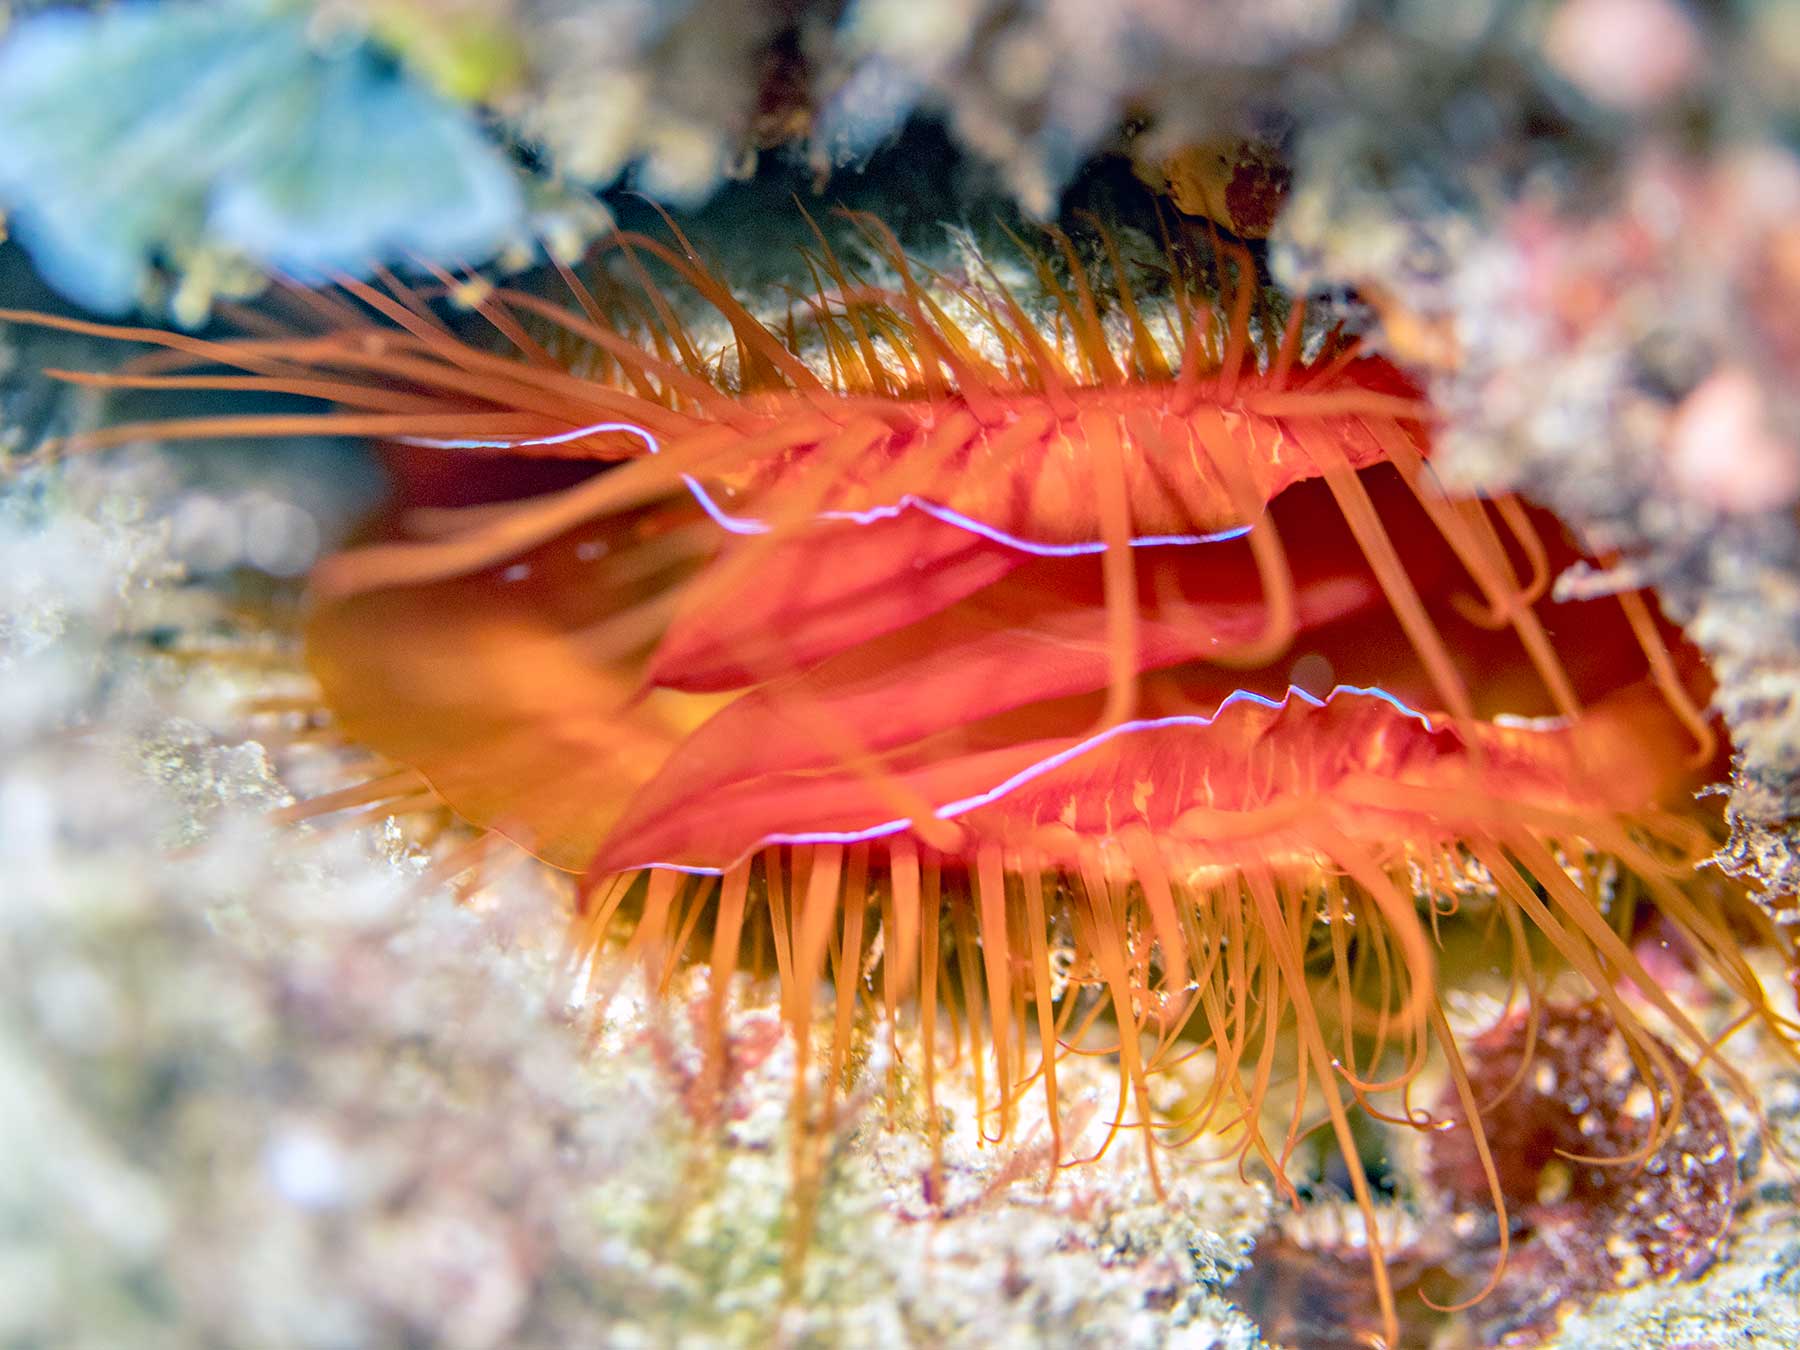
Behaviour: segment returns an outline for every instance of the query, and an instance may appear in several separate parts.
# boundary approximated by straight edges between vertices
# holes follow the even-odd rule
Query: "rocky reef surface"
[[[1000,0],[322,0],[210,6],[12,6],[0,80],[0,186],[6,289],[44,305],[27,263],[76,301],[198,325],[221,299],[256,295],[271,268],[305,277],[418,258],[516,269],[582,249],[638,204],[619,185],[722,217],[734,272],[777,287],[794,266],[758,226],[772,193],[862,193],[916,245],[953,256],[1004,210],[1043,218],[1133,176],[1188,213],[1258,242],[1274,281],[1324,300],[1427,382],[1444,418],[1439,466],[1467,484],[1524,489],[1578,527],[1609,570],[1562,580],[1570,592],[1650,581],[1711,659],[1735,753],[1721,866],[1754,884],[1793,934],[1800,802],[1800,19],[1779,0],[1700,8],[1663,0],[1486,3]],[[375,502],[380,484],[359,454],[315,443],[199,452],[152,447],[0,478],[0,1149],[0,1344],[1249,1345],[1315,1343],[1362,1314],[1355,1225],[1329,1203],[1287,1215],[1228,1167],[1176,1162],[1161,1201],[1129,1145],[1043,1189],[1028,1128],[1009,1149],[975,1148],[971,1102],[948,1097],[947,1196],[928,1196],[917,1090],[871,1038],[866,1091],[842,1117],[801,1298],[782,1297],[791,1059],[751,993],[735,1018],[733,1120],[721,1143],[700,1138],[682,1092],[695,1056],[682,1005],[632,1005],[596,1053],[560,943],[561,883],[528,866],[443,877],[455,841],[391,821],[275,829],[271,811],[354,778],[359,766],[283,703],[307,692],[287,625],[299,576]],[[1761,1118],[1719,1091],[1740,1163],[1731,1235],[1696,1279],[1628,1279],[1537,1334],[1569,1346],[1791,1345],[1800,1339],[1800,1072],[1749,1033],[1730,1052],[1764,1094]],[[38,373],[115,359],[91,345],[0,331],[0,456],[112,414]],[[1430,1168],[1399,1160],[1388,1214],[1404,1239],[1442,1218],[1408,1181]],[[1319,1297],[1273,1306],[1248,1275],[1252,1244]],[[1066,1094],[1100,1131],[1113,1081],[1103,1065]],[[146,63],[218,70],[195,90],[131,78]],[[1417,1330],[1442,1347],[1487,1343],[1479,1315]]]

